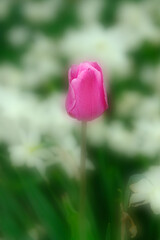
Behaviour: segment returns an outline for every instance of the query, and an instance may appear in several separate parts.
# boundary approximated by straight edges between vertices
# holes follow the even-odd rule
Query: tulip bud
[[[70,69],[69,70],[68,76],[69,80],[69,89],[66,101],[66,109],[68,114],[72,117],[77,119],[81,121],[90,121],[99,117],[108,107],[107,96],[106,91],[104,86],[103,75],[101,67],[95,62],[84,62],[78,65],[72,65]]]

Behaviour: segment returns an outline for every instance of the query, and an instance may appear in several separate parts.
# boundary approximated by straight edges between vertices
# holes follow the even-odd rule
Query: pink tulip
[[[69,115],[72,117],[82,121],[89,121],[99,117],[108,107],[107,96],[106,91],[104,86],[103,75],[101,67],[95,62],[84,62],[77,65],[72,65],[70,69],[69,70],[68,79],[69,77],[69,90],[66,101],[66,109]]]

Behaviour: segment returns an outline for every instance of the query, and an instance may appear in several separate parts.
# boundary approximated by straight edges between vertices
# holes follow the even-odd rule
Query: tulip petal
[[[77,65],[72,65],[69,70],[68,75],[69,82],[70,82],[75,78],[77,78],[78,74],[79,66]]]
[[[88,61],[81,63],[79,66],[77,74],[82,71],[89,68],[95,70],[99,71],[101,75],[101,78],[100,79],[102,84],[101,86],[103,90],[103,93],[105,102],[104,104],[106,105],[106,109],[108,109],[108,103],[106,89],[104,82],[102,70],[98,63],[96,62],[86,62]]]
[[[66,100],[66,106],[67,112],[68,112],[70,116],[72,116],[71,112],[74,107],[76,102],[75,93],[73,88],[70,82],[69,87],[69,89],[68,94]]]
[[[107,109],[108,109],[108,105],[107,94],[105,90],[106,89],[105,86],[104,82],[103,77],[102,69],[101,68],[97,62],[91,62],[90,64],[96,69],[99,71],[100,71],[102,80],[103,80],[103,84],[104,94],[105,101],[107,105]]]

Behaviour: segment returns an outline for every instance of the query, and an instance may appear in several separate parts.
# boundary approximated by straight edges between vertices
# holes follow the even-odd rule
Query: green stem
[[[85,240],[86,238],[86,233],[85,228],[86,218],[85,213],[86,209],[86,136],[87,124],[86,122],[82,122],[81,131],[81,153],[80,170],[80,213],[79,211],[80,217],[79,221],[80,233],[80,240]]]

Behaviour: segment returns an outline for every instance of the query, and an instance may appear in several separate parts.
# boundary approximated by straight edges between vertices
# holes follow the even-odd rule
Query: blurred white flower
[[[69,177],[73,177],[78,178],[79,176],[79,169],[80,161],[79,163],[80,156],[80,152],[73,138],[72,145],[64,145],[62,140],[61,144],[57,141],[56,137],[52,142],[51,140],[49,145],[42,141],[41,132],[36,132],[35,129],[30,128],[26,130],[26,129],[19,128],[16,135],[19,135],[19,141],[15,143],[9,145],[9,151],[11,155],[11,160],[13,165],[18,166],[22,166],[24,165],[28,167],[33,167],[37,169],[44,176],[47,169],[55,164],[59,164],[68,175]],[[90,162],[87,163],[87,168],[94,169]],[[56,127],[53,122],[53,128]]]
[[[22,74],[19,68],[8,62],[4,62],[6,63],[1,63],[0,68],[0,84],[1,86],[5,86],[9,88],[17,88],[21,85],[22,81]]]
[[[76,146],[72,151],[66,150],[64,147],[60,148],[53,148],[53,150],[52,150],[54,158],[57,162],[65,171],[68,175],[68,176],[77,178],[77,180],[80,176],[80,151],[79,147]],[[86,168],[89,170],[93,170],[94,168],[90,161],[87,160]]]
[[[118,100],[115,104],[116,104],[115,109],[116,113],[121,117],[127,117],[135,115],[135,111],[136,111],[138,107],[139,109],[139,105],[144,97],[144,96],[136,91],[124,91],[126,92],[122,93]]]
[[[144,119],[136,119],[136,120],[132,122],[132,126],[129,128],[124,124],[120,121],[114,122],[113,120],[111,124],[107,124],[106,129],[104,127],[104,131],[106,135],[106,136],[104,140],[106,143],[111,149],[120,153],[127,156],[132,156],[140,155],[145,156],[151,159],[156,158],[154,157],[160,156],[159,142],[160,140],[160,119],[154,120],[152,119],[148,120]]]
[[[154,96],[144,97],[142,98],[141,101],[135,111],[135,113],[134,113],[136,118],[142,118],[143,118],[143,120],[145,115],[145,120],[159,120],[160,118],[160,97],[158,96],[156,96],[152,95]]]
[[[153,158],[160,155],[159,147],[160,135],[160,100],[159,96],[154,95],[150,96],[147,96],[134,91],[126,91],[120,98],[116,105],[116,112],[119,117],[123,117],[129,120],[131,129],[129,133],[130,141],[125,136],[126,142],[126,147],[120,149],[124,154],[128,154],[128,149],[131,150],[130,147],[133,147],[131,152],[135,155],[141,155],[146,156],[152,159]],[[110,134],[110,141],[115,140],[115,135],[121,137],[126,135],[122,133],[128,132],[127,128],[124,124],[120,132],[118,128],[117,133],[115,129]],[[117,145],[112,144],[113,149],[117,149]],[[119,144],[121,145],[123,141]]]
[[[32,126],[36,126],[34,119],[35,111],[36,108],[38,103],[37,99],[31,94],[24,94],[24,93],[12,88],[4,87],[0,87],[0,121],[1,125],[0,132],[0,139],[5,141],[10,144],[10,143],[17,142],[17,140],[19,140],[18,136],[17,131],[19,127],[24,127],[28,126],[30,122],[32,122]]]
[[[8,145],[11,158],[12,164],[16,166],[20,166],[24,165],[37,168],[40,173],[44,175],[47,168],[54,164],[60,164],[70,177],[78,177],[79,173],[79,161],[80,155],[76,140],[73,136],[73,133],[75,122],[70,119],[66,113],[64,107],[64,94],[58,94],[51,96],[47,99],[39,101],[34,94],[29,93],[25,93],[12,88],[0,87],[0,122],[1,126],[0,131],[0,140],[6,142]],[[93,166],[88,161],[88,168],[92,170]]]
[[[159,119],[157,120],[151,120],[146,121],[145,119],[140,119],[142,120],[137,120],[135,123],[134,130],[136,138],[135,138],[137,146],[137,153],[141,154],[142,155],[150,157],[148,158],[153,158],[159,156],[160,156],[159,142],[160,140],[160,123]]]
[[[30,1],[24,1],[23,5],[22,6],[22,14],[26,19],[32,23],[47,23],[53,19],[58,15],[59,8],[61,5],[61,1],[53,0],[55,1],[50,0],[36,1],[28,0]]]
[[[36,167],[43,174],[45,170],[45,161],[48,157],[49,152],[41,145],[41,137],[43,133],[40,128],[36,125],[35,110],[38,104],[37,99],[30,94],[25,94],[14,89],[4,88],[0,87],[0,122],[1,126],[0,133],[0,139],[8,144],[9,149],[11,156],[11,160],[14,165],[19,166],[25,165],[29,167]]]
[[[97,22],[103,8],[104,2],[102,0],[96,1],[98,0],[85,0],[77,2],[77,13],[81,21],[85,24],[93,24],[93,22]]]
[[[23,45],[26,44],[26,43],[29,39],[30,35],[30,31],[27,27],[23,26],[14,26],[16,27],[12,27],[8,32],[7,36],[8,42],[12,44],[12,45],[17,47],[18,45],[18,47]]]
[[[130,58],[128,56],[128,52],[143,42],[144,40],[159,41],[160,37],[160,32],[149,13],[145,9],[141,3],[124,3],[118,10],[118,23],[112,27],[108,28],[105,28],[95,23],[89,24],[89,25],[77,30],[72,30],[68,31],[62,40],[60,47],[62,54],[68,57],[70,63],[84,61],[84,59],[95,60],[100,62],[104,69],[108,69],[112,75],[119,75],[123,76],[129,73],[132,69]],[[84,6],[90,1],[81,3],[85,10],[87,13],[88,8]]]
[[[146,121],[153,119],[159,119],[160,117],[160,100],[159,96],[151,95],[153,96],[147,96],[142,94],[135,91],[125,91],[121,96],[117,102],[116,105],[116,114],[117,112],[119,116],[124,117],[132,117],[133,122],[135,118],[136,119],[143,119]],[[145,115],[145,120],[144,118]]]
[[[118,30],[120,29],[112,28],[106,29],[99,25],[93,25],[82,29],[74,30],[70,30],[64,37],[60,45],[62,54],[70,59],[70,63],[83,61],[86,60],[95,60],[99,62],[102,66],[104,70],[107,69],[113,75],[117,74],[122,75],[128,74],[130,70],[130,62],[128,56],[127,57],[128,45],[124,42],[125,36]]]
[[[20,141],[16,144],[11,145],[10,144],[9,149],[11,156],[12,164],[14,164],[16,166],[20,166],[25,165],[28,167],[35,167],[39,170],[41,174],[44,174],[46,166],[46,163],[45,163],[49,158],[50,160],[50,153],[47,148],[43,147],[42,143],[41,142],[40,136],[35,133],[34,130],[32,132],[29,128],[28,132],[23,131],[19,133],[17,131],[17,135],[20,134]]]
[[[88,134],[87,133],[87,138],[90,144],[97,147],[100,145],[105,145],[107,131],[106,127],[108,123],[106,120],[106,123],[103,117],[101,117],[91,122],[90,123],[88,126],[87,130]]]
[[[5,88],[1,87],[0,90],[0,103],[1,113],[2,113],[7,117],[17,121],[17,123],[20,118],[22,121],[26,119],[30,119],[30,113],[32,113],[32,118],[34,117],[34,113],[38,102],[34,95],[30,94],[26,94],[15,89]]]
[[[43,35],[39,34],[34,37],[34,38],[32,43],[29,49],[22,57],[23,72],[24,76],[23,75],[24,80],[23,80],[25,85],[32,86],[39,84],[48,80],[48,78],[55,76],[53,75],[58,75],[60,74],[62,69],[60,64],[57,59],[57,52],[56,47],[57,49],[56,43],[51,39]]]
[[[151,0],[147,0],[143,2],[142,3],[143,7],[145,10],[149,15],[155,23],[159,24],[160,22],[160,9],[159,0],[155,0],[149,1]]]
[[[72,121],[66,113],[64,105],[65,100],[65,95],[61,93],[62,94],[54,94],[50,96],[44,100],[39,102],[36,107],[36,114],[34,117],[34,121],[36,126],[44,132],[51,137],[56,139],[56,141],[60,143],[62,142],[72,134],[72,130],[74,129],[75,123],[76,122]],[[68,143],[70,142],[69,140]]]
[[[159,63],[153,66],[149,65],[143,67],[142,70],[141,74],[142,82],[143,82],[151,88],[159,95],[160,89],[160,61]]]
[[[155,166],[150,169],[145,173],[142,175],[142,179],[135,183],[130,186],[132,193],[130,200],[130,204],[135,206],[145,204],[150,204],[151,208],[155,214],[160,214],[160,184],[159,186],[160,178],[160,168],[159,166]]]
[[[121,27],[122,29],[124,28],[128,31],[128,35],[132,37],[132,43],[133,41],[136,47],[136,44],[140,43],[145,40],[149,40],[155,42],[159,42],[160,38],[160,32],[159,28],[155,23],[153,18],[150,14],[145,7],[146,5],[146,1],[138,3],[130,2],[122,4],[118,10],[117,14],[118,18],[118,23]]]
[[[17,66],[10,62],[1,63],[0,68],[0,85],[5,86],[11,88],[22,88],[20,89],[35,87],[50,80],[51,78],[54,79],[54,76],[58,76],[62,74],[62,67],[60,63],[57,58],[57,52],[56,47],[57,49],[56,43],[51,39],[44,36],[44,35],[39,34],[35,36],[31,45],[28,49],[20,58],[21,63],[21,67]]]
[[[74,121],[71,121],[67,115],[64,108],[64,94],[56,94],[51,96],[47,99],[40,101],[34,94],[21,92],[14,89],[5,88],[0,87],[0,107],[1,119],[7,119],[13,123],[13,129],[14,127],[14,122],[18,126],[25,128],[32,125],[32,131],[40,133],[42,135],[48,135],[59,143],[65,142],[69,144],[71,141],[72,146],[72,141],[65,140],[72,134],[72,130],[74,127]],[[14,135],[15,140],[18,138]],[[2,124],[1,129],[3,130]],[[36,114],[34,113],[36,109]]]
[[[135,155],[137,148],[137,144],[136,140],[137,140],[133,130],[132,129],[128,129],[122,122],[118,121],[111,121],[113,122],[107,125],[106,136],[107,145],[112,149],[122,154],[124,154],[130,157]]]
[[[10,14],[11,8],[14,2],[14,0],[1,0],[0,3],[0,19],[2,19],[2,20],[6,18]]]

